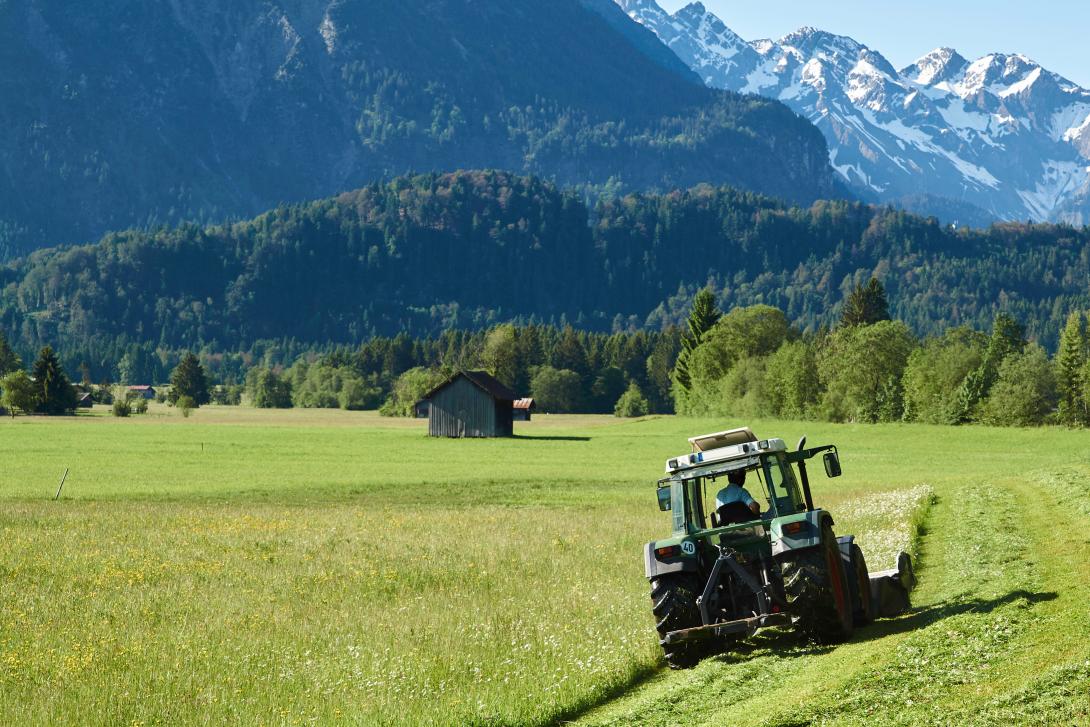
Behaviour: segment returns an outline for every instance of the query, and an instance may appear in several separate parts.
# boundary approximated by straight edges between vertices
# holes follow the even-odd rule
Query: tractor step
[[[790,625],[791,621],[790,615],[786,613],[776,613],[751,618],[713,624],[670,632],[665,637],[664,642],[667,644],[711,638],[711,636],[741,633],[749,635],[764,627]]]

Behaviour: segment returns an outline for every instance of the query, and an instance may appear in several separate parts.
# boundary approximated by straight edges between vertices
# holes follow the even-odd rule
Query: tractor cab
[[[666,477],[658,482],[658,498],[661,510],[671,511],[674,535],[693,535],[711,529],[763,522],[807,511],[807,499],[791,464],[785,442],[781,439],[759,440],[748,428],[691,438],[694,452],[669,459],[666,465]],[[760,504],[761,514],[746,518],[737,516],[727,519],[726,513],[716,512],[716,497],[740,472],[745,474],[745,489]]]

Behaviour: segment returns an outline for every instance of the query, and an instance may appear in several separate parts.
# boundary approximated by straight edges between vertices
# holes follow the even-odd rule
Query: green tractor
[[[690,438],[693,452],[667,461],[666,477],[658,482],[659,509],[670,512],[674,533],[668,538],[645,545],[645,570],[651,586],[652,609],[667,662],[671,668],[687,668],[768,626],[791,626],[807,638],[820,643],[838,643],[850,638],[855,627],[907,610],[913,578],[910,559],[902,553],[895,569],[870,576],[863,553],[852,536],[835,536],[833,515],[813,505],[806,462],[821,454],[827,476],[838,477],[842,471],[835,445],[805,449],[805,438],[790,453],[782,439],[759,439],[747,428]],[[744,473],[750,477],[747,488],[767,500],[767,510],[758,514],[759,504],[735,502],[716,508],[716,492],[728,482],[740,482]]]

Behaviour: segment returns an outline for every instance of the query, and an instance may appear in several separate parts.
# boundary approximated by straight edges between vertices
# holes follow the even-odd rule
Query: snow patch
[[[758,93],[763,89],[773,87],[779,84],[779,76],[774,72],[775,64],[775,60],[758,66],[758,67],[747,76],[745,86],[740,90],[744,93]]]
[[[1068,142],[1073,142],[1079,138],[1083,132],[1090,128],[1090,101],[1080,103],[1076,103],[1060,109],[1053,114],[1049,130],[1052,138],[1057,141],[1062,140]]]
[[[1005,89],[1000,91],[998,95],[1003,98],[1016,95],[1030,88],[1036,81],[1040,79],[1042,72],[1041,68],[1037,67],[1022,80],[1011,85]]]
[[[1066,200],[1068,194],[1078,189],[1087,183],[1089,170],[1074,162],[1065,162],[1049,160],[1042,164],[1042,174],[1033,190],[1019,190],[1018,194],[1028,210],[1036,220],[1048,220]]]

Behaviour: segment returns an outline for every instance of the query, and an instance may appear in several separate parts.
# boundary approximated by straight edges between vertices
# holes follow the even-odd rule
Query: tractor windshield
[[[724,471],[716,474],[691,479],[686,481],[692,484],[694,505],[689,515],[696,529],[701,529],[717,526],[711,514],[717,513],[719,505],[719,497],[729,485],[728,476]],[[767,497],[764,482],[766,475],[755,457],[750,466],[743,469],[749,475],[744,490],[759,503],[763,510]],[[755,514],[753,520],[760,519]]]

